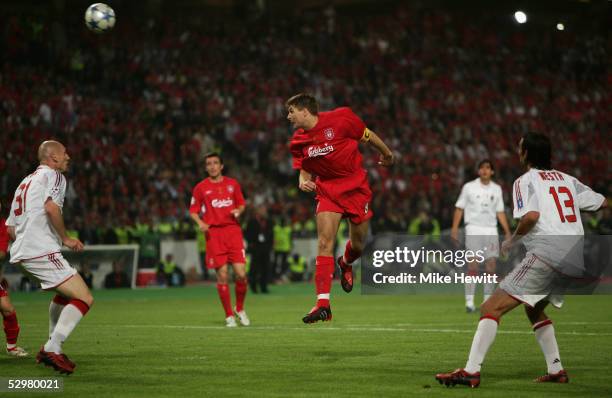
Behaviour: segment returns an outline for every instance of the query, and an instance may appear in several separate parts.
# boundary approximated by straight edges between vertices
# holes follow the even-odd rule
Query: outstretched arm
[[[380,159],[378,163],[384,166],[391,166],[394,162],[394,154],[378,135],[372,131],[366,128],[362,137],[361,142],[366,142],[370,145],[374,147],[380,154]]]

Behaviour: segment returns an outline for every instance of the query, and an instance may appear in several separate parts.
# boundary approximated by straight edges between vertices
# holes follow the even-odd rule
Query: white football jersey
[[[464,184],[455,206],[464,210],[464,222],[466,226],[497,227],[497,212],[504,212],[504,207],[502,191],[500,185],[492,181],[485,185],[481,183],[480,178],[477,178]]]
[[[531,211],[539,212],[539,218],[535,226],[523,239],[526,249],[561,271],[570,275],[578,275],[583,269],[583,256],[582,252],[584,231],[580,214],[580,210],[593,211],[598,210],[605,200],[604,196],[593,191],[574,177],[556,170],[540,170],[532,168],[514,182],[513,189],[514,218],[520,218]]]
[[[14,227],[16,238],[10,249],[10,261],[13,263],[46,255],[51,253],[60,252],[62,244],[61,239],[51,224],[45,211],[44,204],[49,198],[62,209],[66,188],[66,179],[60,172],[56,171],[45,165],[40,165],[34,172],[23,179],[16,190],[6,225]]]

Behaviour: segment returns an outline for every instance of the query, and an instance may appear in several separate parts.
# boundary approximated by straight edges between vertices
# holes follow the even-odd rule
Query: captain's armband
[[[366,143],[370,141],[371,135],[373,132],[366,127],[360,140],[360,142],[362,142]]]

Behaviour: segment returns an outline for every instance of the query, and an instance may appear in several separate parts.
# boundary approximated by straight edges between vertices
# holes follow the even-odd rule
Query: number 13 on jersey
[[[549,192],[553,197],[558,212],[560,217],[561,222],[566,223],[564,222],[573,223],[577,221],[577,219],[574,204],[574,200],[570,190],[564,186],[557,187],[551,186]],[[571,214],[564,213],[560,199],[561,194],[562,195],[566,196],[563,202],[563,206],[571,211]]]

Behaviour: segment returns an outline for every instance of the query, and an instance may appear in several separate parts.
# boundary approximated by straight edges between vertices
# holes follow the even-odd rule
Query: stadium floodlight
[[[566,28],[565,27],[563,23],[558,23],[556,26],[557,30],[562,31]]]
[[[523,24],[527,22],[527,16],[525,12],[519,10],[514,13],[514,17],[516,21],[520,24]]]

